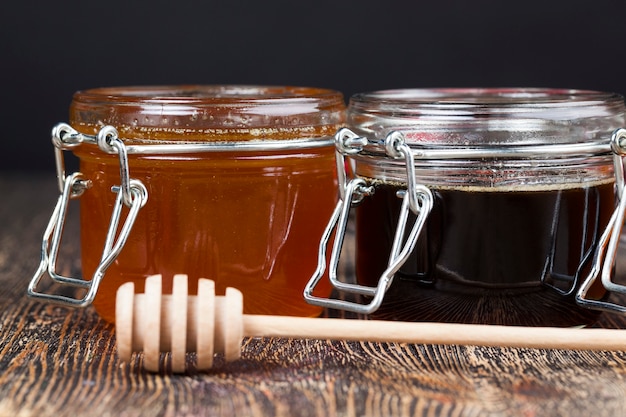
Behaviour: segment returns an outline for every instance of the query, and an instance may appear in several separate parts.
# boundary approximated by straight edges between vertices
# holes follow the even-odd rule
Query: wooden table
[[[120,363],[116,358],[114,328],[100,319],[92,309],[70,310],[29,300],[24,293],[38,262],[41,236],[57,195],[53,175],[4,174],[0,176],[0,398],[0,416],[190,416],[194,415],[265,416],[328,416],[407,415],[430,416],[615,416],[626,415],[626,356],[624,352],[514,349],[455,346],[341,342],[322,340],[250,339],[244,342],[242,360],[227,364],[218,356],[215,368],[206,374],[192,371],[185,375],[151,374],[141,370],[141,356],[136,354],[131,364]],[[78,250],[77,225],[71,224],[64,242],[64,256],[75,256]],[[599,324],[605,327],[626,327],[626,318],[606,314]],[[77,271],[80,263],[77,258],[67,269]]]

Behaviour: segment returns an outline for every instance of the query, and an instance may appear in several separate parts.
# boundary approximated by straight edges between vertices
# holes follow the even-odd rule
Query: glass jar
[[[228,286],[238,288],[245,295],[245,313],[311,316],[319,314],[320,308],[306,304],[300,297],[317,252],[315,236],[320,234],[336,202],[336,176],[332,136],[343,123],[345,106],[341,93],[325,89],[290,87],[233,86],[158,86],[91,89],[75,93],[70,110],[70,126],[64,126],[59,147],[72,150],[79,159],[84,186],[80,200],[82,266],[84,276],[102,278],[93,303],[102,318],[113,322],[115,292],[123,282],[134,281],[136,292],[142,292],[144,279],[151,274],[163,274],[164,292],[171,291],[172,275],[182,272],[190,277],[190,292],[195,294],[197,277],[215,280],[218,295]],[[114,245],[108,241],[110,219],[116,206],[113,190],[123,195],[123,204],[128,205],[145,190],[147,200],[136,216],[119,255],[106,266],[107,249]],[[117,229],[122,230],[124,208]],[[127,154],[127,168],[122,160],[122,153]]]
[[[593,322],[598,312],[580,306],[574,301],[585,278],[592,272],[600,240],[615,210],[615,159],[610,147],[613,132],[626,125],[624,101],[621,95],[589,91],[542,89],[415,89],[372,92],[352,96],[348,109],[347,124],[352,131],[344,132],[338,147],[348,159],[358,180],[356,218],[356,292],[374,297],[369,311],[377,317],[410,320],[517,325],[577,325]],[[596,284],[584,289],[588,297],[599,300],[604,294],[604,288]],[[383,289],[374,295],[372,288]]]

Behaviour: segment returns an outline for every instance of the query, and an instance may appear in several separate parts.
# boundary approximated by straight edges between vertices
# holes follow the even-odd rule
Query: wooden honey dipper
[[[185,372],[186,352],[197,352],[197,369],[204,370],[211,368],[215,353],[223,353],[226,361],[237,360],[241,354],[240,344],[244,337],[283,337],[309,339],[355,340],[359,341],[516,347],[558,349],[603,350],[626,350],[626,331],[614,329],[591,329],[505,326],[439,323],[425,323],[276,316],[243,314],[243,298],[240,291],[228,287],[224,296],[215,296],[213,280],[199,279],[197,296],[188,296],[187,275],[174,275],[172,295],[161,295],[161,275],[155,275],[146,279],[144,294],[134,294],[134,283],[126,283],[119,288],[116,300],[116,333],[118,353],[121,360],[129,362],[133,351],[144,351],[144,368],[155,373],[159,370],[160,352],[171,352],[172,372]]]

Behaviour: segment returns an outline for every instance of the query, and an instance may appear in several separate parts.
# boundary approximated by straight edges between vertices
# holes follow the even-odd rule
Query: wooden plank
[[[241,360],[228,364],[219,356],[211,372],[199,373],[191,369],[186,375],[150,374],[141,369],[141,355],[134,355],[130,364],[120,364],[115,354],[115,339],[112,326],[100,320],[92,309],[70,310],[29,300],[24,295],[27,284],[36,267],[41,236],[56,195],[54,178],[4,175],[0,180],[0,288],[0,416],[75,416],[79,415],[142,416],[188,416],[199,415],[254,416],[409,415],[430,416],[491,415],[614,416],[626,414],[626,356],[624,352],[486,348],[467,346],[451,346],[254,338],[245,340]],[[64,243],[64,254],[75,255],[78,250],[77,225],[71,225]],[[625,325],[623,317],[607,315],[600,324],[607,327]],[[73,260],[67,268],[75,273],[79,265]]]

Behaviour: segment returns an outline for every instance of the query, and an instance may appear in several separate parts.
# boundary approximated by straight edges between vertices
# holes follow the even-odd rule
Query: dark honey
[[[410,320],[522,325],[570,326],[591,323],[598,314],[575,306],[573,295],[588,271],[600,236],[614,209],[613,181],[588,185],[551,189],[547,187],[521,190],[478,188],[433,188],[434,205],[413,253],[397,274],[376,317]],[[359,283],[374,286],[386,267],[402,201],[396,196],[399,186],[378,182],[374,195],[364,200],[356,212],[356,229],[357,249],[356,272]]]

